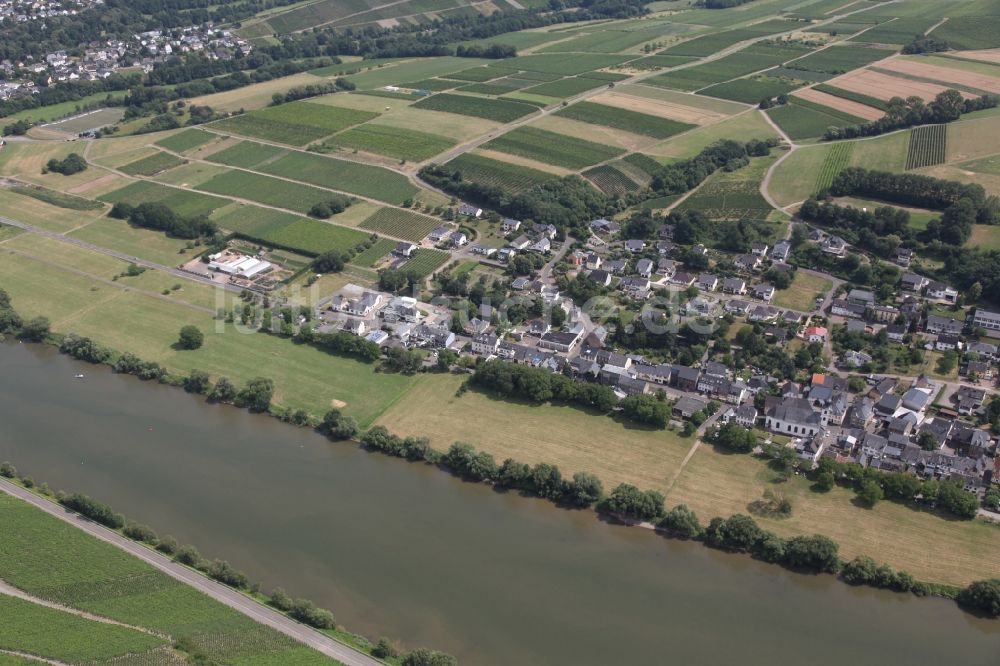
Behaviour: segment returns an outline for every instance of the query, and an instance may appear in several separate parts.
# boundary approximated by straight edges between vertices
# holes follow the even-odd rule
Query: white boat
[[[76,374],[75,373],[74,378],[80,379],[84,378],[84,375],[82,374]]]

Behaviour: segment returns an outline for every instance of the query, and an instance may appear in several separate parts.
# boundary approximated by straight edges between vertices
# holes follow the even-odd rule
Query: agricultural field
[[[455,142],[447,137],[415,130],[410,130],[371,123],[367,123],[350,129],[333,136],[325,142],[325,146],[333,146],[373,153],[401,160],[420,162],[428,159],[454,146]]]
[[[618,148],[528,126],[523,126],[483,145],[484,149],[502,152],[570,169],[579,169],[617,157],[626,151]]]
[[[401,268],[407,271],[414,271],[422,277],[428,276],[445,264],[451,259],[450,253],[440,250],[423,248],[416,251],[413,257],[405,262]]]
[[[118,170],[132,176],[153,176],[186,163],[186,161],[166,152],[157,152],[157,153],[120,167]]]
[[[842,74],[888,57],[895,52],[891,50],[872,48],[860,45],[838,45],[810,54],[786,64],[786,68],[833,74]]]
[[[833,285],[830,280],[802,271],[797,271],[789,288],[782,290],[777,290],[771,304],[779,307],[808,312],[814,308],[814,301],[817,296],[829,292]]]
[[[4,494],[0,499],[0,524],[5,537],[0,550],[0,579],[37,598],[104,617],[150,632],[96,621],[15,598],[0,596],[5,621],[0,629],[0,643],[6,647],[34,653],[65,663],[81,664],[101,662],[143,664],[167,664],[176,662],[167,655],[149,652],[169,642],[150,633],[175,639],[185,635],[212,661],[242,665],[284,662],[290,666],[316,666],[336,663],[281,634],[256,622],[157,570],[150,565],[26,503]]]
[[[579,77],[569,77],[562,79],[540,84],[526,89],[525,92],[535,94],[562,99],[574,96],[592,89],[607,85],[604,81]]]
[[[755,104],[765,99],[772,99],[780,95],[789,93],[802,85],[800,82],[787,79],[767,76],[757,76],[753,77],[737,79],[708,87],[698,92],[699,95],[710,96],[750,104]]]
[[[396,247],[396,241],[384,238],[380,238],[369,247],[361,252],[354,256],[350,263],[365,268],[371,268],[380,260],[391,252]]]
[[[509,100],[492,99],[447,93],[438,93],[414,103],[414,108],[471,116],[503,123],[507,123],[535,112],[537,108],[520,102]]]
[[[944,40],[948,43],[951,48],[961,50],[988,49],[1000,47],[1000,16],[991,16],[963,17],[954,17],[950,18],[931,33],[933,37]]]
[[[864,33],[858,39],[867,43],[878,44],[905,44],[911,41],[915,35],[922,34],[941,20],[936,17],[902,17],[883,23]]]
[[[552,174],[522,166],[499,161],[471,153],[465,153],[446,164],[451,167],[460,171],[464,180],[494,187],[498,187],[512,193],[519,193],[541,183],[553,179]]]
[[[381,208],[376,211],[360,224],[360,228],[419,243],[432,230],[441,224],[440,220],[405,209],[395,208]]]
[[[30,197],[25,196],[10,189],[0,188],[0,207],[4,216],[54,232],[62,233],[87,223],[104,215],[104,208],[91,211],[84,211],[64,208]]]
[[[793,98],[788,104],[770,109],[767,112],[771,119],[794,140],[808,139],[822,136],[829,127],[841,127],[860,123],[864,120],[859,118],[848,119],[849,117],[839,114],[833,110],[820,110],[824,107],[813,108],[804,100],[797,100]]]
[[[273,160],[289,152],[285,149],[275,146],[249,141],[241,141],[216,152],[212,153],[205,158],[209,161],[230,166],[247,169],[251,169],[266,161]]]
[[[355,229],[338,226],[310,218],[300,217],[290,224],[274,228],[265,233],[253,238],[267,244],[301,253],[308,256],[316,256],[330,250],[348,251],[355,248],[371,236]]]
[[[503,75],[499,71],[489,68],[480,66],[467,69],[445,75],[445,78],[452,80],[472,82],[486,82]]]
[[[673,121],[643,113],[616,108],[610,106],[584,101],[572,105],[558,111],[555,115],[595,125],[600,125],[644,135],[659,139],[664,139],[695,127],[695,125]]]
[[[104,205],[99,202],[35,185],[26,185],[7,188],[8,191],[20,195],[26,196],[51,205],[68,210],[87,211],[104,210]]]
[[[583,172],[584,176],[603,192],[611,196],[623,196],[631,192],[637,192],[640,188],[638,184],[619,169],[611,165],[603,165]]]
[[[297,101],[256,111],[214,122],[210,125],[214,129],[297,146],[301,146],[352,126],[377,117],[376,113],[303,101]]]
[[[805,102],[807,106],[831,115],[836,115],[846,114],[845,119],[861,119],[867,121],[876,121],[884,115],[883,111],[857,102],[828,94],[813,88],[804,88],[793,93],[794,100],[799,103]]]
[[[239,203],[235,203],[219,211],[210,218],[223,229],[252,237],[262,237],[271,232],[289,225],[301,218],[297,215],[255,205]]]
[[[256,202],[305,214],[316,204],[327,201],[334,197],[334,193],[299,183],[245,171],[234,170],[220,174],[198,186],[198,190]]]
[[[695,129],[669,140],[658,144],[643,152],[666,161],[676,158],[691,157],[718,140],[727,138],[738,137],[744,141],[754,138],[761,140],[777,136],[777,132],[766,120],[763,113],[755,109],[722,121]]]
[[[102,196],[98,199],[108,203],[124,202],[135,206],[148,202],[158,202],[163,204],[180,215],[190,217],[209,214],[216,209],[228,204],[227,200],[201,193],[170,187],[149,181],[137,181]]]
[[[715,61],[655,76],[645,80],[646,84],[688,91],[693,91],[749,74],[774,67],[809,52],[808,48],[794,44],[764,44],[753,44],[742,50]]]
[[[692,39],[670,47],[659,53],[663,55],[677,55],[702,57],[709,56],[743,41],[769,34],[774,34],[796,29],[798,27],[795,22],[779,20],[772,20],[743,28],[709,34]]]
[[[851,142],[839,142],[832,145],[823,162],[822,168],[816,181],[815,192],[821,192],[827,190],[831,185],[833,181],[841,171],[849,166],[853,152],[855,144]]]
[[[816,90],[832,96],[838,97],[852,101],[884,111],[888,108],[887,101],[861,93],[844,90],[828,84],[822,83],[812,87]]]
[[[910,170],[944,163],[947,155],[947,145],[948,125],[926,125],[913,128],[910,134],[905,169]]]
[[[537,50],[540,53],[580,52],[603,53],[616,53],[632,49],[644,43],[660,40],[667,35],[690,31],[690,25],[666,23],[647,30],[634,30],[614,29],[617,25],[612,23],[610,29],[587,33]]]
[[[639,153],[632,153],[621,160],[644,173],[648,176],[654,176],[662,170],[662,165],[654,159],[646,155]]]
[[[107,217],[103,217],[67,234],[72,238],[78,239],[89,243],[168,266],[177,266],[189,257],[185,252],[186,241],[168,237],[165,233],[130,226],[126,221]]]
[[[573,76],[617,65],[628,60],[629,56],[617,55],[573,53],[575,54],[541,54],[521,56],[501,61],[495,65],[496,68],[511,71],[532,71],[556,75]]]
[[[709,219],[721,221],[756,220],[766,220],[773,210],[760,193],[761,182],[767,170],[774,162],[776,158],[772,157],[755,158],[746,166],[731,172],[720,171],[710,176],[694,193],[679,204],[678,210],[701,210]]]
[[[163,138],[156,142],[157,145],[173,152],[184,153],[197,149],[212,141],[217,139],[217,135],[197,128],[191,128]]]
[[[404,175],[382,168],[304,152],[292,152],[287,155],[261,166],[260,170],[267,173],[309,183],[398,205],[415,196],[420,192]]]

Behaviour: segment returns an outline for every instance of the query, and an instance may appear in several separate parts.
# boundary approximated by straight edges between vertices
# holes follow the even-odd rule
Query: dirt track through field
[[[871,121],[881,118],[884,114],[881,110],[856,102],[838,97],[810,88],[806,88],[793,93],[793,96],[828,107]]]

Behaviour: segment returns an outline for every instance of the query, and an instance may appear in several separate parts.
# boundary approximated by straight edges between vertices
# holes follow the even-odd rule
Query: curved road
[[[126,538],[100,525],[49,501],[41,498],[6,480],[0,479],[0,490],[29,503],[45,512],[121,549],[182,582],[260,623],[272,628],[348,666],[384,666],[383,662],[377,660],[252,600],[238,592],[174,562],[161,554]]]

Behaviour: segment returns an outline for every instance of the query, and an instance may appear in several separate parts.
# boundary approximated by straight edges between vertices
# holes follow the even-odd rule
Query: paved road
[[[216,282],[208,278],[175,268],[149,261],[107,248],[89,243],[78,239],[5,217],[0,215],[0,224],[16,227],[31,233],[47,237],[62,242],[129,262],[145,268],[161,271],[177,277],[198,282],[216,287],[220,287],[236,293],[242,293],[244,289],[233,284]]]
[[[0,479],[0,490],[25,501],[53,516],[123,550],[182,582],[260,623],[270,627],[348,666],[383,666],[381,662],[252,600],[233,590],[172,561],[164,556],[63,508],[47,500],[43,499],[8,481]]]

